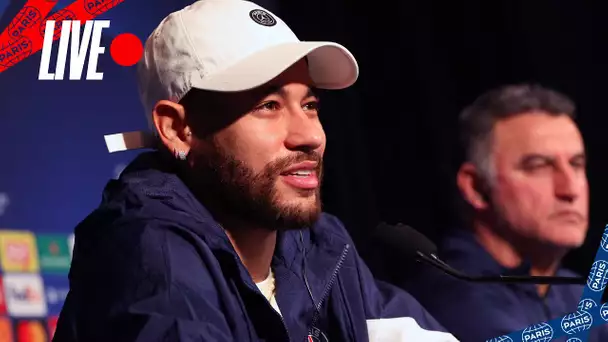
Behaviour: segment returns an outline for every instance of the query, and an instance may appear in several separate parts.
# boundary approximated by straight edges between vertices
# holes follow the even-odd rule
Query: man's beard
[[[321,211],[320,184],[313,194],[307,194],[315,199],[308,204],[290,204],[281,203],[281,196],[276,186],[282,172],[292,165],[304,161],[314,161],[318,163],[315,171],[320,183],[323,175],[322,158],[317,152],[295,152],[292,156],[276,160],[266,165],[262,171],[257,174],[243,162],[236,159],[216,143],[213,153],[200,154],[195,152],[189,155],[192,168],[192,181],[198,197],[212,214],[218,213],[222,216],[228,216],[230,220],[236,220],[272,230],[287,230],[302,229],[312,226],[320,216]]]

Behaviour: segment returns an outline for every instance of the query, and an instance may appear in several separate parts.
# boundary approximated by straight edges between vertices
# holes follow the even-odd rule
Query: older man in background
[[[499,275],[576,276],[560,266],[567,252],[582,245],[588,230],[588,186],[585,163],[585,150],[581,134],[575,123],[575,105],[571,99],[555,91],[541,86],[524,84],[507,86],[487,92],[462,112],[460,119],[466,157],[457,174],[457,184],[463,198],[468,205],[464,227],[447,231],[439,246],[440,257],[449,264],[470,274]],[[583,285],[483,284],[471,283],[452,278],[433,269],[425,269],[419,277],[405,281],[404,285],[444,326],[463,341],[481,341],[523,329],[530,325],[554,319],[575,310],[583,291]],[[592,341],[608,341],[608,335],[596,329],[589,336]]]

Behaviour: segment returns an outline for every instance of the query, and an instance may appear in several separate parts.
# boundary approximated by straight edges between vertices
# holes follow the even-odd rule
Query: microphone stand
[[[419,251],[416,252],[419,260],[422,260],[435,267],[447,274],[460,279],[474,282],[485,283],[511,283],[544,284],[576,284],[583,285],[587,282],[586,278],[580,277],[562,277],[540,276],[507,276],[503,275],[489,276],[470,276],[453,268],[441,260],[433,254],[429,256]]]

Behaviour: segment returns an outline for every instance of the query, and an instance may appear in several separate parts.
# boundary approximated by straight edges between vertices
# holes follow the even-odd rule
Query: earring
[[[183,161],[186,160],[187,155],[185,151],[181,150],[174,149],[174,154],[176,158]]]

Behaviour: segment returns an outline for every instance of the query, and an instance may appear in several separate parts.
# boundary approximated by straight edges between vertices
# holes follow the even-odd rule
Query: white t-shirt
[[[270,303],[273,308],[280,314],[281,314],[278,304],[275,297],[275,281],[273,273],[271,269],[267,278],[261,282],[257,283],[256,284],[262,293]]]

